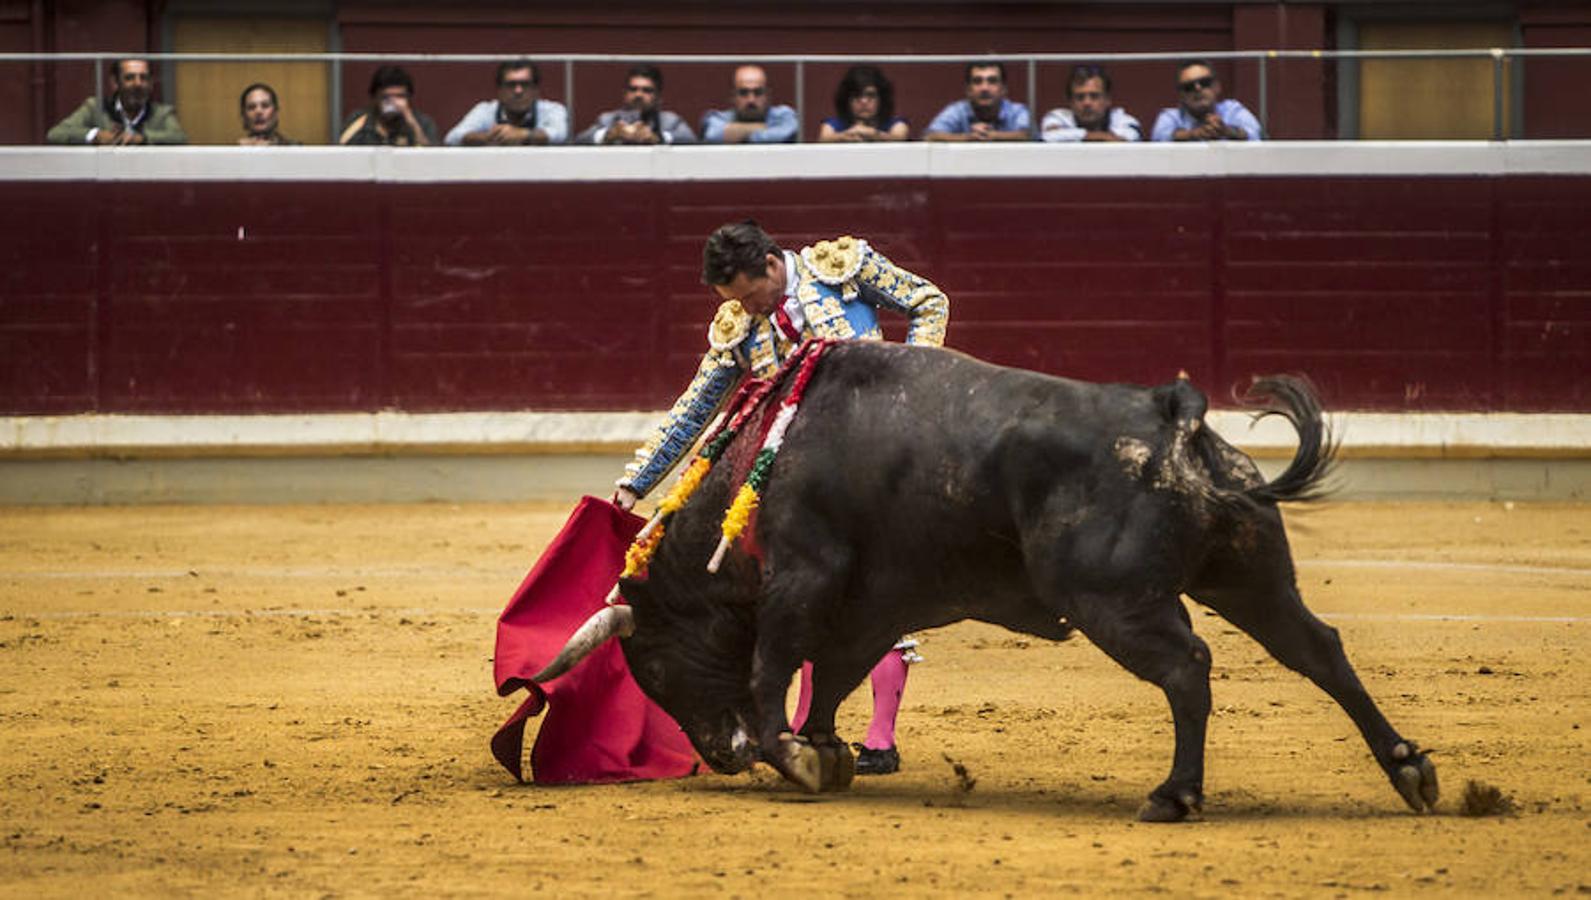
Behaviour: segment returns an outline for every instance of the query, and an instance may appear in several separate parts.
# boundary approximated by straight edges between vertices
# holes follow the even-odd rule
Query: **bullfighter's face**
[[[738,300],[747,311],[754,315],[766,315],[771,313],[784,301],[787,273],[782,254],[769,252],[765,257],[766,269],[763,275],[755,276],[742,272],[736,274],[735,278],[725,285],[714,285],[715,291],[725,300]]]

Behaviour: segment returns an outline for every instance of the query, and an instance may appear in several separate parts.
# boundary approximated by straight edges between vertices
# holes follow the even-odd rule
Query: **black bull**
[[[1140,818],[1175,822],[1201,810],[1211,657],[1178,596],[1185,593],[1225,618],[1332,696],[1351,717],[1399,794],[1415,811],[1435,807],[1436,772],[1424,753],[1394,730],[1361,685],[1333,629],[1316,618],[1301,601],[1277,502],[1317,496],[1333,455],[1320,408],[1307,384],[1284,376],[1257,381],[1254,394],[1295,426],[1301,443],[1289,467],[1267,484],[1247,457],[1202,425],[1206,398],[1183,380],[1154,388],[1088,384],[990,365],[953,352],[873,343],[836,346],[823,358],[774,466],[747,549],[744,537],[716,575],[706,572],[726,509],[756,447],[756,435],[742,435],[668,527],[645,579],[623,581],[622,648],[639,686],[677,720],[705,761],[719,772],[743,771],[760,758],[809,791],[844,789],[855,771],[849,749],[834,734],[835,708],[901,634],[971,618],[1058,640],[1075,628],[1132,673],[1163,688],[1176,726],[1170,776],[1150,793]],[[814,662],[812,709],[800,736],[791,735],[785,709],[786,690],[803,659]]]

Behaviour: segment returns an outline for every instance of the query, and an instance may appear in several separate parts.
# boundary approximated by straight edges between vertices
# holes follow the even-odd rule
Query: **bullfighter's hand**
[[[636,494],[626,488],[620,488],[617,489],[611,501],[622,509],[627,510],[633,509],[639,498]]]

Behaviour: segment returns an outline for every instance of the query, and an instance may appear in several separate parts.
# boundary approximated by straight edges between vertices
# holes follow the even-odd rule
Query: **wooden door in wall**
[[[242,135],[240,97],[246,85],[265,82],[275,90],[280,104],[280,133],[305,144],[324,144],[330,142],[329,99],[329,64],[264,61],[229,61],[225,62],[186,62],[175,65],[175,96],[178,112],[193,144],[235,144]],[[173,52],[252,53],[324,53],[329,47],[330,22],[323,18],[279,18],[241,15],[231,16],[173,15],[171,26]]]
[[[1494,114],[1493,61],[1488,57],[1447,59],[1368,59],[1361,62],[1359,136],[1364,139],[1417,140],[1492,139]],[[1515,30],[1512,22],[1389,22],[1367,21],[1359,25],[1359,43],[1362,50],[1453,49],[1514,47]],[[1506,137],[1512,109],[1512,94],[1506,65],[1504,71],[1502,125]]]

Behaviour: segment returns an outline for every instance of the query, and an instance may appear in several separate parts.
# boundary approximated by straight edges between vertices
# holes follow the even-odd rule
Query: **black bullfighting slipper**
[[[900,758],[898,750],[894,747],[883,749],[872,749],[857,743],[852,746],[856,752],[855,769],[857,775],[884,775],[896,773],[900,767]]]

